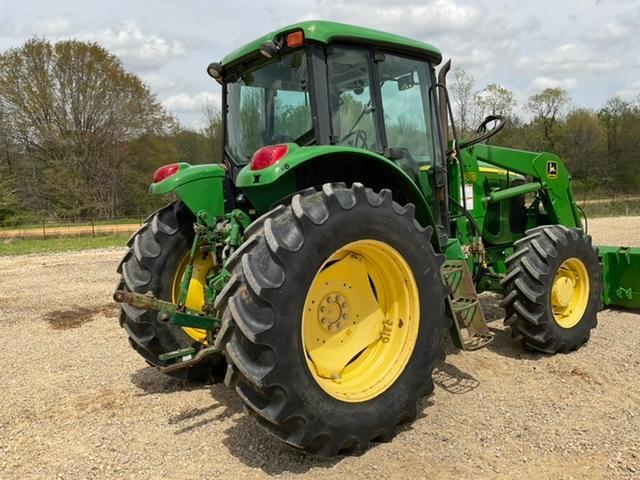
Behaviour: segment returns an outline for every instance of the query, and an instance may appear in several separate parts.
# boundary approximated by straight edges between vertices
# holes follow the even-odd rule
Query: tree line
[[[35,216],[61,219],[85,216],[114,217],[143,215],[164,201],[146,194],[151,176],[158,166],[174,162],[204,163],[220,161],[222,130],[220,112],[211,105],[205,106],[203,113],[204,128],[198,131],[186,129],[164,109],[146,84],[125,69],[117,57],[95,43],[67,40],[54,43],[35,37],[23,45],[0,53],[0,222],[18,222]],[[507,118],[507,126],[493,139],[493,143],[526,150],[555,152],[568,164],[578,195],[598,196],[637,192],[640,185],[640,103],[613,97],[598,109],[576,107],[565,89],[548,88],[531,96],[524,105],[518,105],[512,92],[497,83],[478,89],[474,78],[463,70],[457,70],[451,84],[456,124],[463,137],[472,137],[475,128],[487,114],[501,114]]]
[[[158,200],[146,194],[152,173],[161,165],[181,161],[193,163],[216,162],[220,160],[221,138],[221,118],[218,110],[208,104],[203,111],[204,128],[199,131],[185,129],[162,106],[146,84],[133,74],[126,71],[118,58],[97,44],[72,40],[53,43],[34,37],[23,45],[0,54],[0,222],[17,222],[37,217],[62,218],[93,216],[108,218],[141,215],[155,207]]]
[[[530,96],[524,105],[517,104],[514,94],[503,86],[492,84],[478,90],[474,78],[463,70],[456,70],[451,86],[456,124],[463,137],[471,137],[474,133],[474,129],[487,114],[501,114],[508,120],[505,127],[490,143],[531,151],[546,151],[558,154],[567,165],[572,176],[574,189],[579,197],[613,197],[618,194],[632,194],[639,192],[640,182],[640,97],[633,101],[627,101],[618,96],[611,97],[598,109],[575,106],[567,90],[560,88],[547,88]]]

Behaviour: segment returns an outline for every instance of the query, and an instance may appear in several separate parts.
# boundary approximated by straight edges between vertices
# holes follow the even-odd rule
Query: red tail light
[[[176,163],[177,164],[169,164],[161,167],[156,170],[153,177],[153,182],[156,183],[160,182],[169,177],[175,174],[179,171],[180,166]]]
[[[261,148],[255,152],[252,158],[250,166],[251,170],[261,170],[270,166],[276,163],[284,157],[287,153],[288,149],[288,145],[274,145]]]

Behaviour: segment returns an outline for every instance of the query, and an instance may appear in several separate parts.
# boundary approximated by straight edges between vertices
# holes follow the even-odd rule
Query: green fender
[[[195,215],[206,213],[206,222],[214,222],[216,217],[224,214],[224,202],[223,183],[227,170],[220,165],[215,164],[191,165],[187,163],[179,163],[179,169],[177,173],[159,182],[151,184],[149,190],[151,194],[159,195],[173,192]]]
[[[346,167],[349,161],[368,162],[366,169],[361,169],[351,180],[360,182],[366,185],[373,172],[383,176],[402,190],[401,195],[416,206],[416,218],[421,225],[435,227],[434,217],[418,185],[395,163],[378,154],[359,148],[340,146],[315,146],[301,147],[295,144],[287,144],[288,150],[284,158],[273,165],[258,171],[251,170],[250,165],[245,166],[239,173],[236,179],[236,186],[242,190],[259,214],[265,213],[277,203],[299,191],[314,185],[312,180],[296,174],[301,172],[313,162],[325,159],[340,159],[340,163]],[[335,169],[322,172],[321,178],[336,182],[348,180],[343,177],[343,172]],[[318,174],[317,165],[313,173]],[[396,197],[400,192],[394,191]]]

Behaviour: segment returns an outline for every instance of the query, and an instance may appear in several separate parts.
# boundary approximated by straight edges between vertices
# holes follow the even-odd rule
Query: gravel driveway
[[[392,442],[376,446],[359,456],[317,459],[291,449],[268,436],[245,415],[239,397],[219,384],[213,387],[184,384],[166,377],[149,367],[128,345],[116,319],[117,309],[109,300],[117,278],[115,271],[122,249],[0,258],[0,384],[3,392],[0,413],[0,479],[213,478],[309,477],[326,479],[377,478],[640,478],[640,354],[640,313],[606,310],[599,314],[600,322],[588,345],[569,355],[546,356],[526,352],[511,341],[501,322],[503,314],[496,296],[483,294],[483,302],[497,339],[487,348],[473,353],[451,351],[445,363],[435,372],[436,392],[423,401],[422,415],[415,423],[402,429]],[[590,230],[597,242],[640,244],[640,218],[591,220]]]

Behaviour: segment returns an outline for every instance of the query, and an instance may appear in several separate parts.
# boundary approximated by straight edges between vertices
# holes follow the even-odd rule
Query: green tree
[[[22,200],[27,207],[44,213],[74,215],[91,213],[114,216],[121,210],[129,186],[124,181],[130,168],[126,154],[128,141],[146,133],[166,133],[176,126],[144,84],[134,75],[125,71],[119,59],[97,44],[71,40],[61,41],[54,44],[42,39],[30,39],[21,47],[8,50],[0,55],[0,107],[11,119],[11,136],[21,152],[12,168],[20,178]]]
[[[171,136],[171,140],[178,153],[179,162],[186,162],[192,164],[212,163],[213,159],[209,141],[203,133],[182,129]]]
[[[576,183],[576,187],[586,195],[590,191],[601,189],[605,186],[603,180],[608,178],[606,166],[602,160],[605,156],[604,145],[604,131],[596,113],[589,109],[580,108],[569,112],[562,126],[564,140],[561,147],[562,155],[568,166]],[[597,182],[589,181],[596,178]]]
[[[208,158],[215,163],[220,163],[222,159],[221,156],[222,152],[223,136],[223,132],[222,115],[220,110],[214,103],[206,103],[203,108],[203,117],[205,125],[202,130],[202,133],[205,137],[208,144]]]

